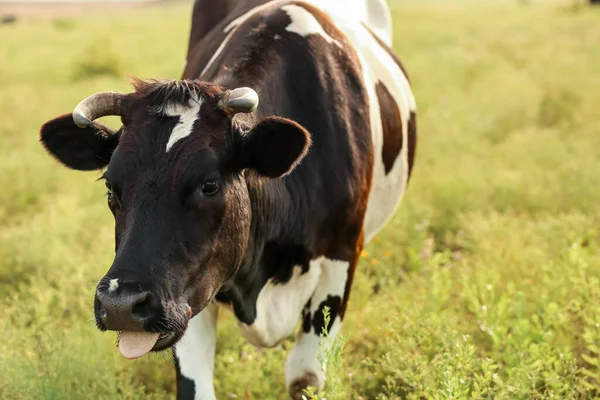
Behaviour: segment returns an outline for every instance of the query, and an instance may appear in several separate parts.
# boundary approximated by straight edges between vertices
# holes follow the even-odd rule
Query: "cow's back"
[[[260,1],[244,0],[196,45],[197,51],[191,57],[184,76],[222,83],[231,75],[236,75],[237,82],[257,89],[262,100],[257,112],[259,116],[278,115],[295,120],[312,132],[313,144],[310,153],[296,170],[285,179],[286,185],[309,216],[295,215],[292,233],[304,235],[325,246],[331,237],[342,234],[331,227],[344,229],[364,219],[365,236],[368,241],[390,219],[406,188],[409,175],[411,153],[414,122],[414,99],[402,68],[380,36],[376,35],[360,18],[344,18],[333,12],[326,13],[313,5],[299,1]]]
[[[189,38],[188,54],[201,52],[208,54],[213,54],[206,42],[203,49],[195,48],[210,32],[226,19],[238,17],[255,7],[277,0],[195,0],[192,15],[192,25]],[[329,13],[338,15],[334,19],[342,18],[348,16],[353,19],[364,22],[388,46],[392,46],[392,19],[390,10],[386,0],[304,0],[311,3]]]

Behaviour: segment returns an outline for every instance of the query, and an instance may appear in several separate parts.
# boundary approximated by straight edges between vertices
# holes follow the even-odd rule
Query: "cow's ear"
[[[279,117],[267,117],[261,121],[249,131],[243,135],[241,142],[241,154],[243,167],[256,170],[261,175],[273,178],[279,177],[290,173],[303,158],[306,154],[311,144],[311,137],[307,130],[292,120]]]
[[[41,127],[40,136],[40,141],[47,151],[63,164],[72,169],[85,171],[101,169],[109,163],[111,156],[119,141],[119,136],[110,128],[95,122],[90,127],[80,128],[73,122],[72,114],[64,114],[47,122]]]

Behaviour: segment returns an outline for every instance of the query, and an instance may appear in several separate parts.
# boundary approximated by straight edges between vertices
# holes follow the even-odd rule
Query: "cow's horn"
[[[93,120],[104,116],[115,115],[121,115],[122,108],[121,101],[125,95],[123,93],[115,92],[101,92],[92,95],[80,102],[75,108],[72,114],[73,120],[78,127],[83,128],[91,125]]]
[[[230,117],[238,113],[248,113],[252,112],[257,108],[259,101],[259,97],[256,91],[247,87],[242,87],[227,91],[226,91],[219,103],[220,106]]]

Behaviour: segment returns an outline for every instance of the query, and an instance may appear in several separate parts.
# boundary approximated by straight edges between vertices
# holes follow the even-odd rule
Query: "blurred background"
[[[363,252],[343,329],[344,353],[330,362],[328,399],[467,398],[522,399],[588,399],[600,397],[600,168],[599,106],[600,102],[600,9],[583,0],[427,0],[393,0],[394,47],[408,70],[418,104],[419,139],[415,167],[405,199],[394,220]],[[101,174],[69,171],[47,156],[38,141],[40,124],[72,109],[81,99],[97,91],[130,90],[129,77],[179,78],[183,69],[191,16],[191,1],[34,3],[0,1],[0,399],[170,399],[174,390],[174,370],[168,353],[154,354],[137,361],[124,361],[115,347],[116,336],[95,330],[92,303],[95,283],[106,271],[113,257],[113,219],[106,205],[104,184],[94,182]],[[256,350],[244,342],[229,312],[220,313],[215,383],[219,399],[285,399],[283,364],[292,341],[277,350]]]

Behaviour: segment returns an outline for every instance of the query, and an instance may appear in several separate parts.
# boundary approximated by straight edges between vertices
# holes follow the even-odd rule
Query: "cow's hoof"
[[[303,397],[304,391],[307,387],[312,387],[319,388],[319,380],[317,375],[313,372],[307,372],[302,376],[297,378],[290,383],[289,388],[289,393],[290,397],[294,400],[303,400],[302,395]]]

